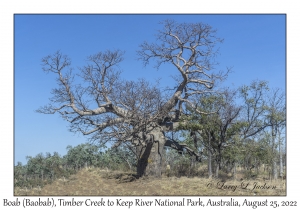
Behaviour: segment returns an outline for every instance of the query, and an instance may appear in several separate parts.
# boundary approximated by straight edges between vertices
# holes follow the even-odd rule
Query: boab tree
[[[59,52],[43,58],[43,71],[57,73],[58,88],[53,89],[49,105],[40,108],[38,112],[49,114],[58,113],[66,120],[70,122],[70,130],[74,132],[80,132],[85,135],[89,135],[92,139],[104,142],[112,141],[116,147],[124,143],[128,144],[136,148],[136,152],[138,159],[137,170],[138,176],[149,175],[160,176],[162,170],[163,146],[169,146],[180,151],[186,150],[190,155],[194,155],[199,159],[200,155],[184,145],[167,138],[166,133],[178,126],[178,119],[185,109],[185,103],[194,108],[193,97],[213,88],[216,81],[227,76],[220,73],[215,74],[212,72],[214,65],[213,58],[217,52],[213,49],[221,40],[215,36],[216,32],[211,26],[200,23],[178,23],[168,20],[161,23],[164,28],[157,33],[157,43],[142,43],[138,52],[139,59],[146,65],[153,59],[157,61],[157,68],[162,67],[161,64],[167,63],[169,68],[174,68],[175,88],[166,93],[156,84],[155,86],[142,79],[135,81],[125,81],[120,79],[119,63],[123,60],[123,52],[119,50],[102,52],[88,57],[88,64],[80,69],[79,80],[81,84],[74,84],[75,76],[70,68],[71,62],[69,58]]]

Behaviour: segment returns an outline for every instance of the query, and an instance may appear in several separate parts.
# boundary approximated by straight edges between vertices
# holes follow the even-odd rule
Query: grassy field
[[[66,179],[64,178],[56,180],[51,184],[46,185],[42,188],[39,187],[30,189],[26,188],[25,189],[15,188],[14,195],[19,196],[23,195],[34,196],[116,196],[189,196],[187,195],[200,196],[212,195],[219,196],[248,196],[259,195],[285,196],[286,194],[285,180],[270,181],[268,180],[243,180],[239,179],[239,181],[229,180],[228,181],[217,179],[198,178],[198,177],[191,178],[183,177],[178,178],[174,177],[163,177],[159,179],[151,178],[144,178],[136,179],[132,173],[128,173],[102,170],[96,168],[92,169],[84,169]]]

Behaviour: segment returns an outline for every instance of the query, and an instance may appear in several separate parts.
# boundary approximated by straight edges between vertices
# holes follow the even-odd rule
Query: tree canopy
[[[211,26],[201,23],[178,23],[171,20],[167,20],[162,23],[162,29],[156,34],[157,40],[154,44],[144,41],[137,52],[140,60],[146,65],[152,60],[156,60],[156,67],[159,68],[164,63],[169,63],[174,69],[175,89],[165,94],[158,85],[152,85],[144,79],[136,81],[126,81],[121,79],[118,67],[123,59],[124,52],[120,50],[107,50],[88,57],[88,64],[78,69],[80,74],[74,74],[71,65],[71,59],[59,51],[42,59],[44,72],[51,72],[56,74],[58,87],[52,90],[53,96],[50,100],[50,104],[39,109],[38,112],[49,114],[58,113],[66,120],[70,122],[70,131],[79,132],[85,135],[90,135],[93,140],[112,141],[116,147],[127,141],[131,142],[132,146],[143,146],[139,150],[140,159],[149,159],[145,155],[154,142],[160,143],[158,148],[162,148],[167,141],[164,134],[175,126],[185,109],[185,104],[195,108],[194,97],[211,90],[217,81],[225,78],[227,72],[214,72],[214,62],[212,58],[216,55],[215,45],[223,40],[216,36],[216,31]],[[161,162],[157,156],[155,163]],[[79,77],[81,83],[75,84]],[[158,155],[162,152],[158,150]]]
[[[274,113],[272,107],[276,107],[277,101],[269,105],[264,97],[268,89],[266,81],[256,81],[237,90],[227,89],[215,91],[219,82],[226,79],[230,69],[219,71],[215,69],[217,63],[214,59],[218,53],[216,46],[223,41],[210,25],[202,23],[179,23],[172,20],[166,20],[161,23],[161,29],[156,33],[156,43],[143,42],[137,51],[138,58],[145,65],[155,62],[154,67],[163,71],[166,65],[173,71],[171,75],[174,79],[173,89],[167,89],[158,83],[152,84],[144,78],[132,81],[122,79],[120,67],[124,58],[125,51],[119,49],[115,50],[105,50],[87,57],[87,64],[77,69],[73,69],[71,59],[59,51],[42,59],[43,71],[56,74],[57,87],[52,90],[52,97],[49,104],[36,110],[41,113],[50,114],[59,113],[62,118],[70,123],[70,131],[79,132],[90,137],[91,141],[103,143],[110,142],[114,149],[126,144],[137,157],[137,171],[139,176],[148,175],[161,176],[163,164],[163,147],[168,146],[180,152],[186,150],[190,156],[195,156],[197,160],[201,159],[197,145],[200,141],[211,153],[215,153],[215,160],[220,166],[224,148],[235,145],[239,141],[246,140],[258,134],[269,126],[283,124],[286,118]],[[194,142],[194,147],[168,137],[168,132],[188,129]]]

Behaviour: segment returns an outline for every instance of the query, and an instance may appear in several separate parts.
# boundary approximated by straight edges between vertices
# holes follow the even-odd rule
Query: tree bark
[[[210,149],[208,151],[208,178],[211,179],[212,177],[212,166],[211,161],[212,163],[212,157]]]
[[[282,158],[283,160],[282,153],[282,143],[281,138],[281,134],[280,131],[278,136],[279,136],[278,140],[279,138],[279,144],[278,142],[279,146],[279,157],[280,171],[280,177],[283,178],[283,163]]]
[[[161,177],[162,173],[163,163],[163,148],[165,143],[165,139],[163,133],[160,131],[154,131],[152,135],[154,136],[154,141],[149,142],[145,145],[139,145],[137,148],[138,159],[137,170],[137,175],[140,177],[144,176],[148,176]]]
[[[237,176],[235,175],[237,175],[236,171],[237,165],[236,161],[234,161],[233,174],[233,179],[236,180]]]
[[[278,176],[277,169],[277,159],[276,148],[276,144],[275,140],[277,132],[277,128],[274,126],[272,126],[272,150],[273,154],[272,165],[272,171],[273,179],[276,180],[277,180]]]
[[[220,167],[221,169],[221,149],[222,148],[218,147],[218,154],[216,156],[216,167],[215,174],[215,178],[218,178],[219,172]]]
[[[219,164],[217,162],[216,167],[215,174],[215,178],[218,178],[219,172]]]
[[[208,141],[209,139],[208,145],[209,143],[208,150],[208,178],[211,179],[212,177],[212,155],[211,148],[212,150],[211,146],[210,131],[209,133],[209,137]]]

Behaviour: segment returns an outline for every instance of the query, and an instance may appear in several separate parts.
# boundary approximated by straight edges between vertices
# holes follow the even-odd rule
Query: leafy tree
[[[18,162],[16,166],[14,168],[14,186],[16,186],[23,187],[26,179],[27,170],[26,166],[23,166],[21,162]]]
[[[193,133],[195,145],[197,141],[206,148],[206,153],[208,161],[209,178],[212,176],[212,159],[214,159],[216,164],[215,169],[215,176],[218,177],[218,172],[221,167],[227,167],[227,171],[233,170],[233,174],[235,177],[236,169],[236,164],[243,161],[249,169],[254,165],[259,167],[262,156],[262,152],[261,148],[254,140],[264,131],[272,126],[268,104],[271,100],[268,99],[268,86],[266,81],[254,81],[249,86],[245,85],[240,88],[236,91],[228,89],[217,93],[208,93],[201,96],[197,108],[198,112],[203,113],[211,113],[209,114],[199,114],[192,109],[191,115],[182,117],[184,123],[181,124],[182,128],[189,130]],[[275,110],[280,111],[277,107]],[[286,119],[284,117],[280,119]],[[268,149],[266,146],[264,149]]]
[[[192,116],[195,120],[190,122],[183,127],[190,129],[194,132],[195,142],[200,141],[202,145],[204,145],[208,152],[208,161],[209,177],[212,177],[211,170],[212,172],[211,165],[212,156],[214,153],[214,158],[216,162],[215,176],[218,177],[218,172],[221,165],[222,157],[224,149],[229,146],[235,143],[233,136],[237,134],[240,130],[242,125],[238,120],[238,118],[241,108],[235,104],[236,91],[225,90],[220,94],[211,94],[200,98],[198,108],[202,112],[210,112],[210,114],[203,114],[199,115],[195,111]],[[196,138],[198,134],[200,138]]]
[[[267,97],[269,89],[268,82],[256,80],[249,85],[243,85],[239,90],[242,106],[243,107],[240,120],[244,122],[244,125],[242,129],[241,136],[242,139],[246,139],[254,136],[258,134],[265,129],[271,125],[265,118],[267,110]]]
[[[14,185],[20,187],[30,187],[39,186],[41,187],[48,183],[50,183],[54,180],[61,177],[67,177],[83,167],[91,166],[96,167],[105,168],[113,170],[132,170],[132,168],[136,167],[136,155],[122,145],[118,148],[104,150],[105,148],[87,143],[85,144],[81,144],[75,147],[69,146],[67,148],[67,154],[62,158],[56,151],[52,154],[48,152],[45,155],[41,153],[37,154],[35,157],[27,156],[27,164],[23,165],[19,161],[14,168]]]
[[[99,157],[100,152],[98,147],[97,146],[86,143],[87,144],[81,144],[75,147],[73,147],[69,145],[67,148],[67,154],[64,156],[65,162],[68,166],[69,167],[73,168],[74,170],[78,170],[82,168],[83,167],[91,165],[96,164],[97,160]]]
[[[124,145],[122,146],[117,147],[119,148],[114,148],[112,152],[113,152],[113,155],[118,156],[122,161],[121,160],[122,166],[123,164],[126,169],[125,165],[129,167],[127,167],[130,171],[134,168],[136,168],[137,164],[137,158],[136,154],[132,150],[132,148],[127,146],[128,145]]]
[[[46,166],[45,165],[45,158],[43,154],[41,153],[40,153],[36,155],[36,157],[27,156],[27,172],[32,175],[36,178],[38,178],[42,175],[44,170]]]
[[[268,99],[267,110],[266,119],[268,124],[270,125],[272,138],[272,144],[271,142],[272,147],[273,157],[272,166],[272,170],[273,178],[276,179],[278,178],[277,165],[277,154],[276,156],[278,145],[281,145],[280,133],[280,129],[284,128],[285,127],[286,119],[286,113],[285,100],[283,92],[279,89],[274,89],[276,90],[273,90]],[[276,142],[277,137],[278,138],[278,142]],[[281,172],[282,174],[282,170],[281,168]]]
[[[279,169],[280,175],[279,175],[282,179],[284,175],[284,165],[286,165],[286,162],[285,164],[283,159],[284,157],[284,152],[285,154],[284,150],[285,142],[283,140],[285,139],[282,137],[282,133],[283,135],[285,130],[285,125],[284,125],[278,129],[278,136],[277,134],[278,139],[279,155]]]

